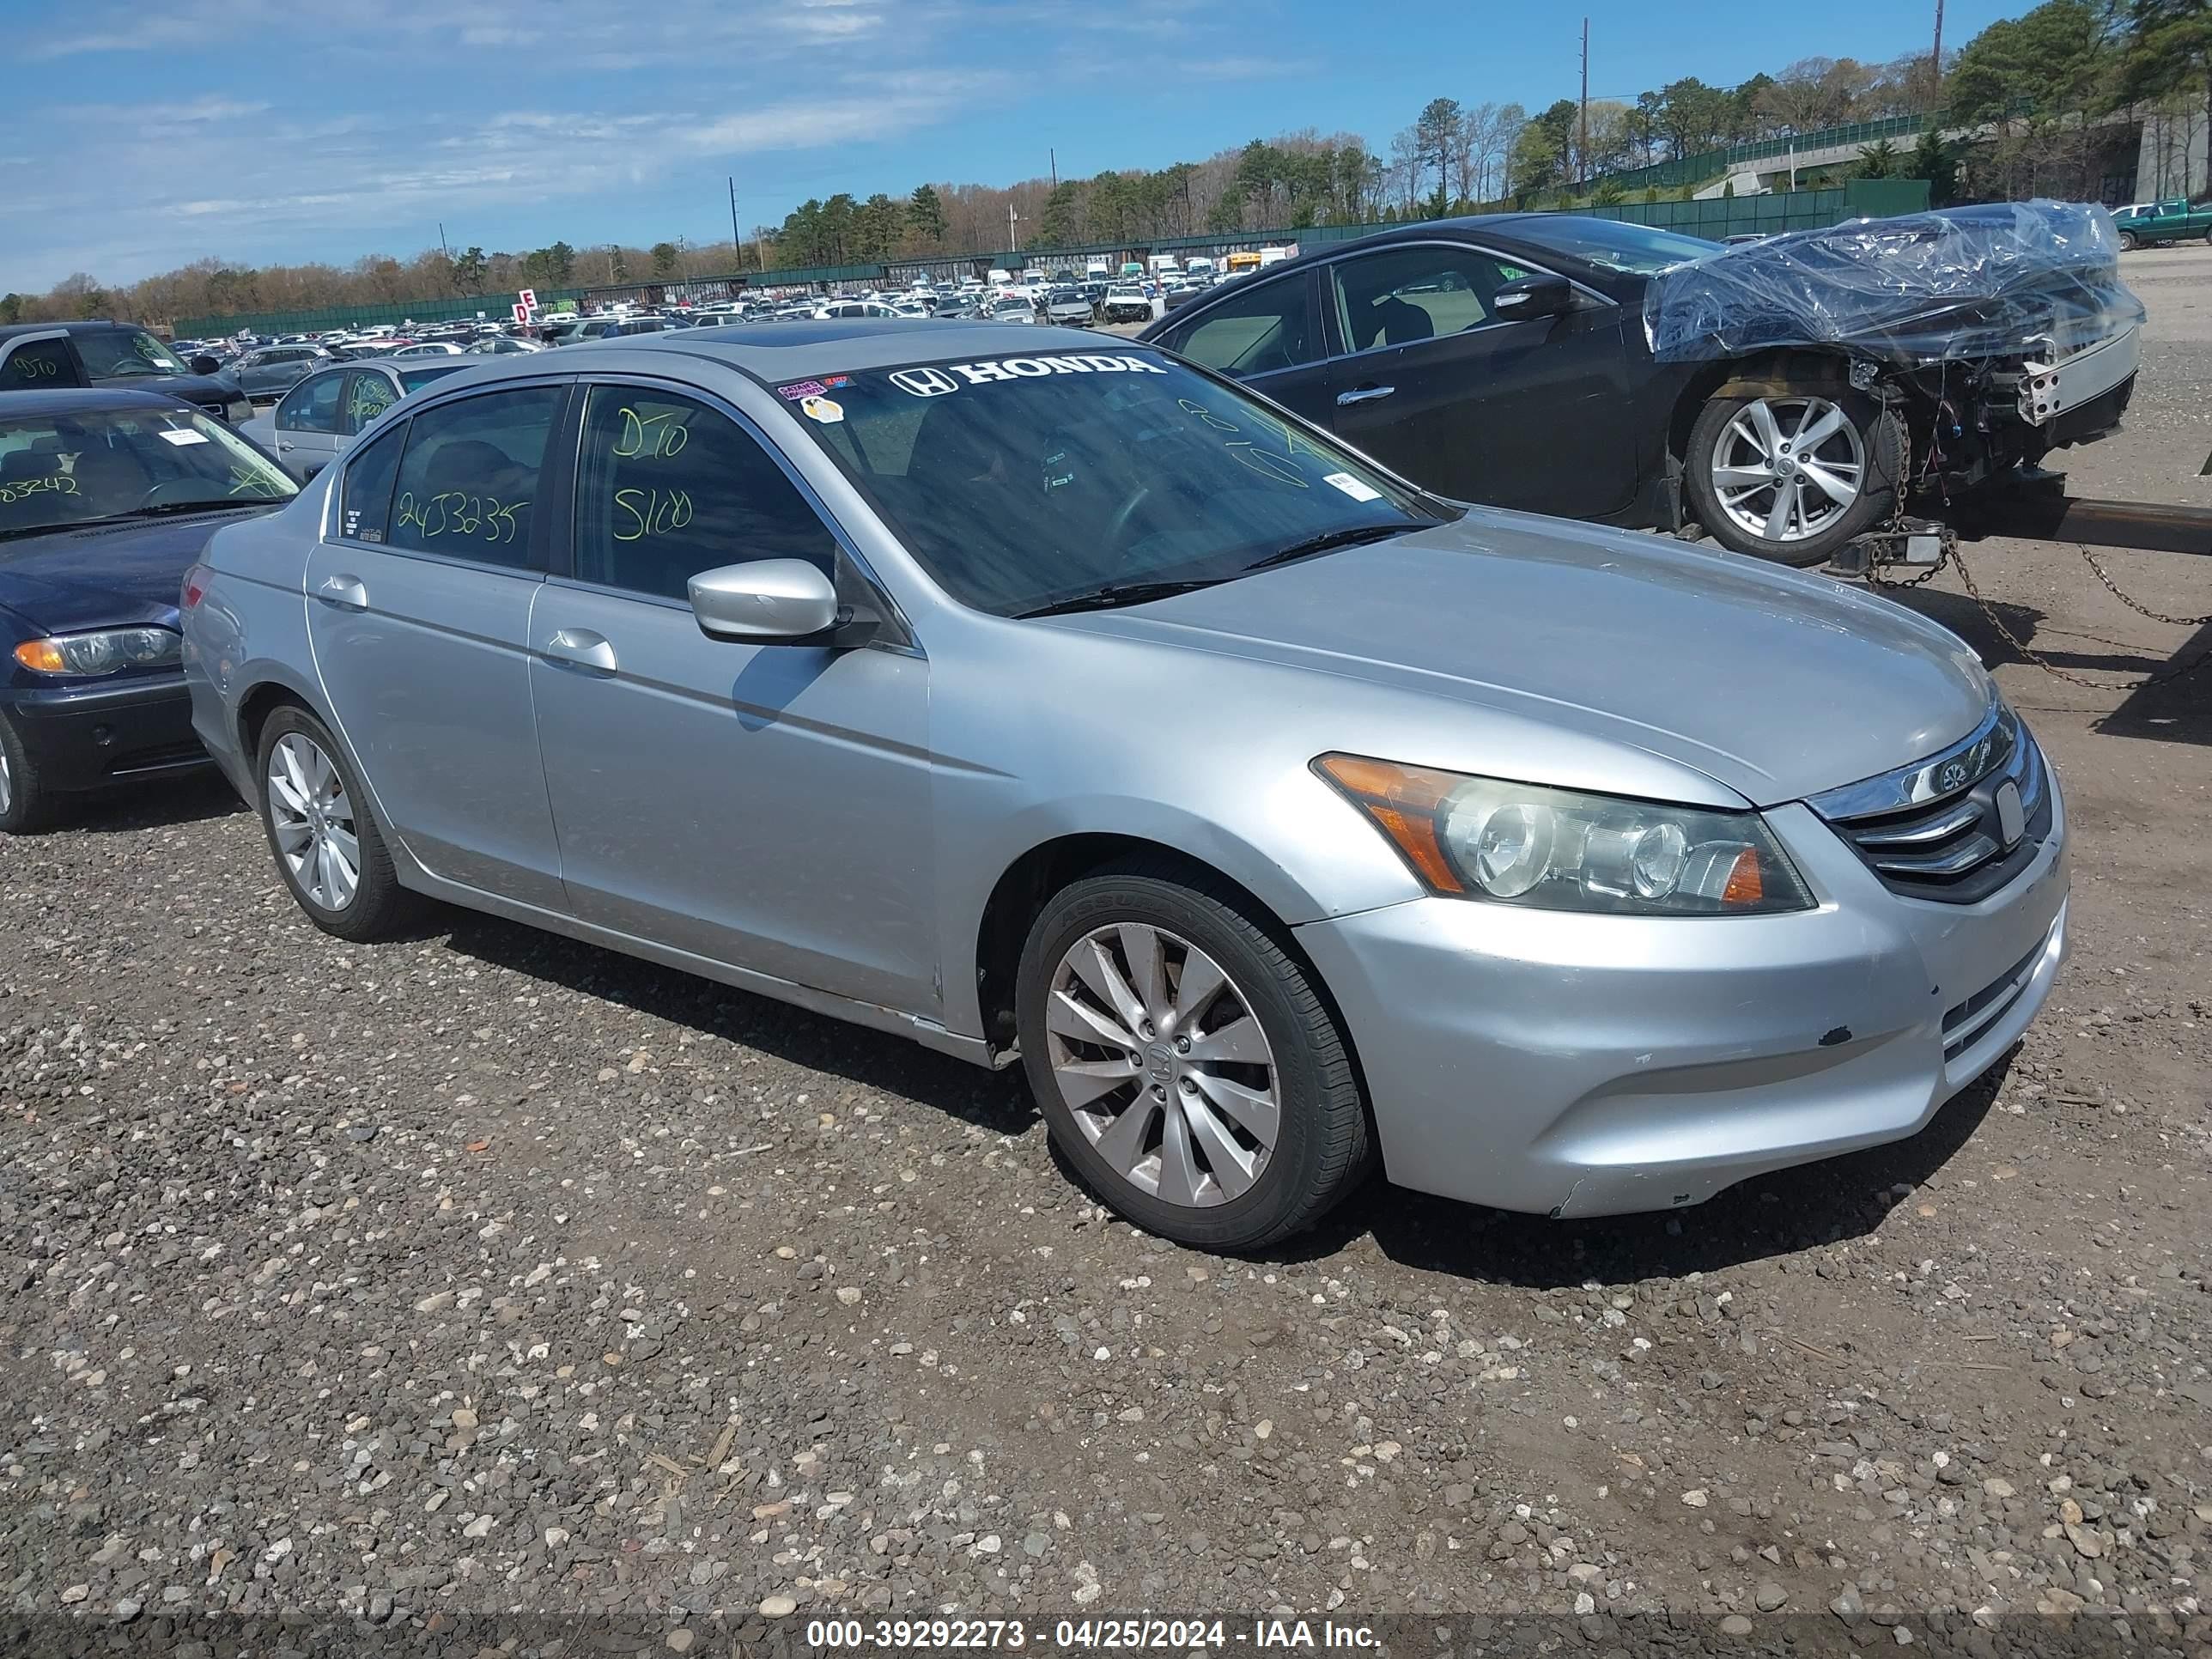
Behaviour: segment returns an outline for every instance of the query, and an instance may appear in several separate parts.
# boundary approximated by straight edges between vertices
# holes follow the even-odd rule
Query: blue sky
[[[1054,149],[1062,176],[1165,163],[1300,126],[1358,131],[1380,149],[1430,96],[1541,105],[1575,91],[1580,8],[1480,0],[392,0],[322,6],[294,0],[0,0],[9,91],[0,105],[0,289],[41,290],[75,270],[122,282],[212,254],[255,264],[414,253],[438,239],[493,248],[726,237],[726,173],[737,174],[743,223],[775,222],[806,196],[908,191],[923,179],[1004,183],[1043,173]],[[1928,43],[1933,0],[1765,8],[1754,28],[1715,27],[1716,8],[1688,0],[1590,0],[1592,95],[1626,95],[1687,73],[1723,83],[1813,54],[1883,59]],[[2027,0],[1948,0],[1947,42],[1958,43]]]

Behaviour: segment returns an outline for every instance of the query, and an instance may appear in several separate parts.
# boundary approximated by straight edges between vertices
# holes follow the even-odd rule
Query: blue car
[[[297,489],[273,460],[226,425],[175,398],[151,392],[78,389],[0,396],[0,832],[25,833],[50,823],[73,798],[204,765],[179,665],[179,607],[183,578],[219,524],[290,500]]]

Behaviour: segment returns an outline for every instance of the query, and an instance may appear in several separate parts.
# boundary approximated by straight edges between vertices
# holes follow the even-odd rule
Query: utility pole
[[[441,252],[450,264],[451,259],[450,250],[447,245],[446,234],[443,229],[442,222],[437,222],[441,242]]]
[[[1012,203],[1008,204],[1007,212],[1009,223],[1010,251],[1018,252],[1019,249],[1018,232],[1015,228],[1019,216]]]
[[[1576,172],[1577,183],[1588,173],[1589,119],[1588,68],[1589,49],[1589,18],[1584,16],[1582,27],[1580,108]]]
[[[1053,189],[1057,190],[1056,149],[1048,148],[1048,156]]]
[[[1943,0],[1936,0],[1934,40],[1931,58],[1931,108],[1940,105],[1942,82]]]
[[[742,269],[742,239],[739,228],[738,207],[734,191],[734,175],[727,178],[732,232],[733,260]]]

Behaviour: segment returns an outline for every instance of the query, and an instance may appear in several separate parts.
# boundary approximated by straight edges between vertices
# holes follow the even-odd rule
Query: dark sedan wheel
[[[28,834],[46,826],[53,817],[52,795],[42,785],[38,769],[9,719],[0,714],[0,833]]]
[[[1840,380],[1804,379],[1774,385],[1723,386],[1710,398],[1692,428],[1685,462],[1685,487],[1692,514],[1716,540],[1735,551],[1802,568],[1823,563],[1840,546],[1888,514],[1895,500],[1903,442],[1897,420],[1867,394]]]
[[[1134,866],[1077,882],[1049,901],[1030,933],[1017,981],[1018,1018],[1026,1073],[1054,1139],[1091,1190],[1120,1213],[1152,1233],[1188,1245],[1227,1251],[1261,1248],[1310,1227],[1357,1184],[1370,1165],[1370,1133],[1361,1092],[1340,1032],[1304,968],[1225,891],[1212,892],[1171,866]]]
[[[271,716],[263,729],[258,751],[258,803],[270,847],[284,882],[304,912],[322,930],[353,942],[370,942],[392,935],[414,908],[413,896],[399,885],[380,827],[366,795],[337,744],[322,724],[302,709],[287,707]]]

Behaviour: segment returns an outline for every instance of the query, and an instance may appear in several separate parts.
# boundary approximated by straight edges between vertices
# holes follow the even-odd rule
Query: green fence
[[[702,300],[750,289],[839,283],[878,284],[921,271],[1021,264],[1025,257],[1046,259],[1057,265],[1100,254],[1111,256],[1194,251],[1214,253],[1292,242],[1307,251],[1396,228],[1382,223],[1333,225],[1163,239],[1140,244],[1096,244],[1077,247],[949,256],[882,264],[782,268],[673,282],[538,291],[541,306],[551,310],[565,301],[626,296],[657,301],[675,294]],[[1647,224],[1717,240],[1736,233],[1771,234],[1825,227],[1859,215],[1879,216],[1925,208],[1928,185],[1919,180],[1861,180],[1844,188],[1652,204],[1626,203],[1573,210],[1586,216]],[[501,321],[510,316],[511,299],[502,295],[186,319],[177,325],[179,336],[210,337],[244,330],[261,334],[307,333],[383,324],[430,323],[484,315]]]

